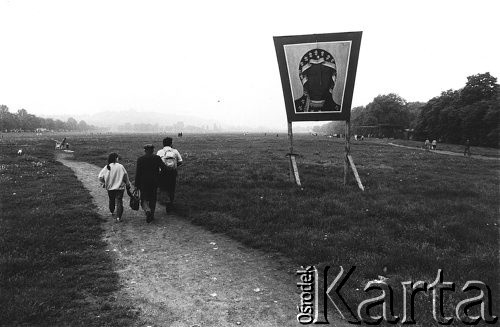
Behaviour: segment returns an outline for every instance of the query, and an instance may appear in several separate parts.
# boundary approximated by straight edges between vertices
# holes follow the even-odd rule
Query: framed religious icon
[[[283,90],[288,121],[300,121],[349,120],[362,32],[338,33],[273,37],[275,45]]]

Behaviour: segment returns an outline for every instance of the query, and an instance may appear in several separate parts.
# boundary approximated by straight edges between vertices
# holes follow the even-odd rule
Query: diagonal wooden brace
[[[296,154],[291,153],[286,155],[290,157],[290,179],[291,181],[296,183],[299,186],[301,186],[301,184],[298,169],[296,161],[296,158],[294,158],[298,155]]]
[[[363,191],[364,191],[364,186],[363,186],[358,173],[352,157],[351,155],[347,155],[348,160],[350,164],[350,166],[353,172],[357,183],[359,188]]]

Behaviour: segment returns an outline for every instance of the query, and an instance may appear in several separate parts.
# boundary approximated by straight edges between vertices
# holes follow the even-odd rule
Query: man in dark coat
[[[141,206],[146,214],[146,220],[149,224],[153,220],[156,206],[157,194],[157,190],[159,183],[161,169],[167,169],[160,157],[154,154],[154,146],[151,144],[144,145],[145,155],[138,158],[136,168],[135,180],[134,184],[140,191]]]

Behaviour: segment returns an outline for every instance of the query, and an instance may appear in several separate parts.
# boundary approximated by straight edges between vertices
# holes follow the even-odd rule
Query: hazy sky
[[[13,113],[22,107],[37,115],[94,113],[101,111],[135,109],[139,111],[177,112],[216,120],[233,125],[264,125],[276,127],[286,126],[286,116],[273,36],[356,31],[363,31],[353,102],[353,106],[366,105],[377,95],[395,92],[409,101],[426,101],[445,90],[463,88],[467,76],[487,72],[500,79],[500,58],[499,25],[500,1],[439,1],[332,1],[136,1],[0,0],[0,104],[6,104]]]

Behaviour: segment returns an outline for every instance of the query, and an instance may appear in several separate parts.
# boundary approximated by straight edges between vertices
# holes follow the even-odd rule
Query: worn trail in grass
[[[454,152],[450,151],[436,150],[427,150],[431,152],[439,154],[457,156],[461,157],[464,156],[463,153]],[[475,159],[490,160],[499,160],[499,158],[495,157],[491,157],[480,155],[475,155],[475,154],[470,156],[470,157]],[[418,150],[423,151],[425,151],[425,149],[416,147],[401,145],[389,142],[387,144],[392,146],[405,148]]]
[[[122,286],[120,292],[122,296],[133,299],[132,305],[140,309],[143,323],[155,326],[235,326],[239,323],[243,326],[300,326],[296,320],[296,307],[300,299],[297,293],[295,272],[296,268],[277,256],[246,248],[237,242],[219,234],[215,234],[170,215],[166,215],[163,205],[157,208],[156,221],[148,225],[141,211],[135,212],[126,207],[122,223],[114,223],[107,208],[107,196],[104,189],[100,188],[96,177],[100,168],[91,164],[58,158],[62,163],[70,167],[90,192],[101,215],[108,218],[103,224],[105,231],[104,236],[109,245],[108,251],[115,251],[118,272]],[[332,326],[344,324],[338,322]],[[124,202],[129,201],[126,196]]]

